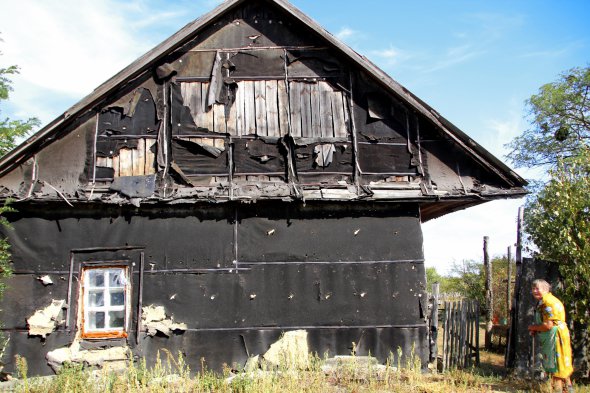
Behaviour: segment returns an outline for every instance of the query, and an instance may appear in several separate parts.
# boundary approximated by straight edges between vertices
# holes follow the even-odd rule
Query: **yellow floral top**
[[[539,302],[537,309],[542,322],[552,321],[554,326],[550,331],[539,334],[543,349],[543,363],[546,371],[552,373],[553,377],[565,378],[569,378],[573,371],[572,360],[572,354],[569,330],[566,323],[565,308],[560,300],[550,293],[546,293]]]

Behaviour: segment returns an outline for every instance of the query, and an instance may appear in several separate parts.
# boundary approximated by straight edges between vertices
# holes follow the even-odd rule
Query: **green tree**
[[[458,263],[456,261],[450,269],[450,276],[447,277],[447,292],[456,292],[469,299],[477,300],[481,306],[485,305],[485,273],[483,267],[483,263],[472,260],[464,260]]]
[[[439,293],[443,294],[446,293],[455,292],[449,286],[449,277],[442,275],[433,267],[427,267],[426,271],[427,291],[432,291],[432,286],[435,282],[439,282]]]
[[[427,267],[426,270],[426,277],[427,285],[430,286],[434,283],[437,282],[441,283],[443,280],[443,276],[438,273],[435,267]]]
[[[528,234],[529,242],[535,245],[540,258],[558,263],[564,282],[564,288],[559,295],[568,308],[574,321],[587,329],[581,329],[582,333],[590,331],[589,307],[590,303],[590,132],[590,67],[575,68],[563,73],[556,82],[545,85],[527,102],[531,111],[532,127],[508,145],[513,149],[509,158],[516,164],[522,166],[548,166],[549,181],[534,190],[536,191],[526,200],[524,230]],[[589,364],[587,360],[584,367],[588,368]]]
[[[588,312],[590,305],[590,148],[580,150],[576,156],[558,161],[556,168],[549,171],[550,179],[539,193],[528,201],[525,210],[525,229],[533,243],[537,246],[539,256],[544,259],[557,262],[565,284],[562,296],[566,303],[573,306],[572,315],[575,320],[590,327]]]
[[[27,136],[33,129],[39,125],[39,120],[35,118],[30,118],[26,120],[12,120],[7,117],[0,120],[0,156],[2,156],[15,147],[18,139]],[[0,103],[9,98],[9,93],[13,90],[11,84],[10,75],[18,74],[19,70],[17,66],[12,65],[5,68],[0,68]]]
[[[5,287],[4,279],[10,276],[12,272],[12,269],[10,265],[11,258],[10,249],[10,245],[5,238],[0,238],[0,298],[1,300]],[[0,225],[10,229],[10,225],[6,219],[3,215],[5,213],[13,210],[6,204],[0,207]]]
[[[35,127],[39,125],[39,120],[35,118],[30,118],[24,121],[20,120],[12,120],[7,117],[3,119],[0,117],[0,156],[2,156],[15,147],[18,139],[27,136]],[[5,68],[0,66],[0,104],[9,98],[9,93],[13,90],[10,76],[18,74],[19,70],[17,66],[12,65]],[[0,238],[0,278],[5,278],[9,276],[11,272],[10,263],[11,255],[9,251],[10,246],[8,242],[5,238]],[[0,225],[8,226],[8,223],[3,214],[12,210],[8,205],[8,200],[0,209]],[[0,298],[4,289],[4,283],[0,280]]]
[[[529,118],[532,126],[505,146],[511,149],[508,157],[516,166],[521,167],[556,166],[559,159],[565,159],[578,155],[580,151],[587,147],[590,141],[590,67],[572,68],[560,75],[557,81],[543,85],[537,94],[533,95],[526,103],[529,110]]]

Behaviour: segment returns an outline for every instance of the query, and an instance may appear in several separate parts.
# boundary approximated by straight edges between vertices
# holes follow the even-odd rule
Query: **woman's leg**
[[[562,379],[558,377],[552,377],[552,388],[553,392],[564,392],[563,387],[564,389],[563,379]]]

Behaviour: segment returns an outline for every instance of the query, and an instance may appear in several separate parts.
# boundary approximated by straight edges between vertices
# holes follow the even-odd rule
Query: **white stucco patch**
[[[65,300],[52,300],[51,304],[43,309],[37,311],[30,317],[27,320],[29,331],[29,336],[40,336],[44,338],[49,334],[54,331],[57,325],[61,322],[59,319],[62,309],[65,304]]]
[[[164,306],[156,306],[150,305],[142,307],[142,325],[146,330],[148,335],[153,336],[158,332],[168,336],[175,331],[183,331],[187,329],[187,325],[184,323],[180,323],[174,322],[172,317],[167,318]]]

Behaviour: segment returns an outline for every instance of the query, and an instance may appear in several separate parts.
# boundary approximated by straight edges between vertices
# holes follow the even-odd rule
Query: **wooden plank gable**
[[[156,176],[170,178],[161,185],[174,184],[171,192],[196,197],[197,191],[182,190],[213,184],[219,185],[207,198],[250,198],[249,193],[262,191],[266,198],[298,198],[306,193],[311,198],[352,200],[372,199],[403,200],[405,195],[414,199],[417,189],[421,198],[462,197],[466,199],[520,196],[524,193],[522,180],[421,101],[283,0],[231,1],[184,29],[139,60],[71,109],[69,115],[53,123],[0,161],[0,174],[17,168],[27,184],[43,181],[39,174],[19,168],[35,158],[47,144],[61,144],[60,138],[47,137],[75,132],[94,116],[96,128],[84,127],[87,143],[85,165],[79,167],[79,190],[102,188],[108,194],[111,181],[119,178]],[[11,179],[7,194],[22,197],[22,191]],[[263,187],[238,188],[249,182],[265,183]],[[327,188],[322,192],[311,191],[313,187]],[[208,147],[224,147],[221,153]],[[193,177],[211,178],[197,182]]]

